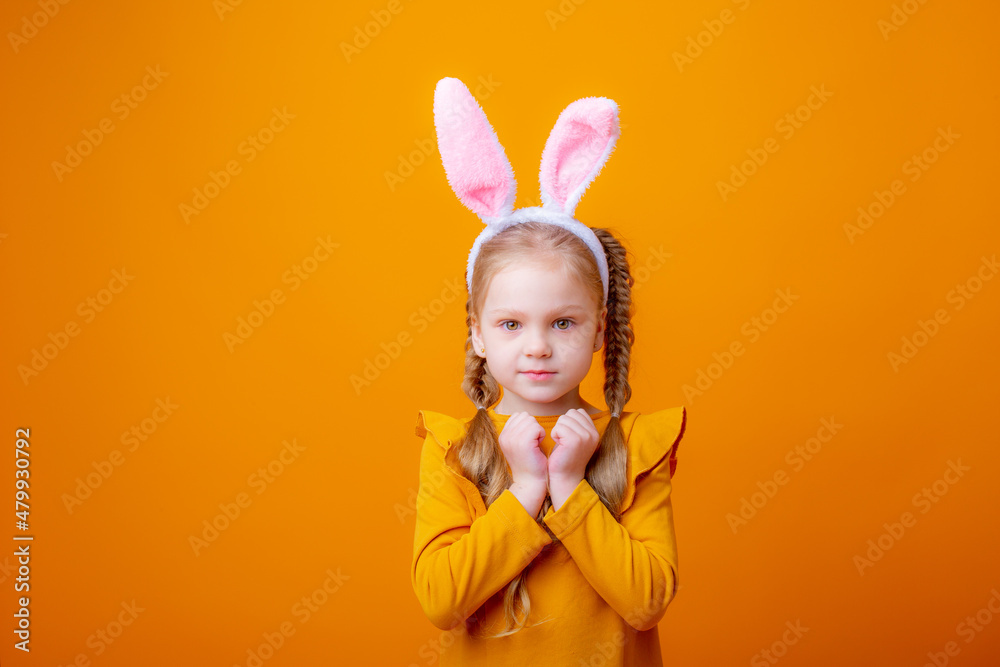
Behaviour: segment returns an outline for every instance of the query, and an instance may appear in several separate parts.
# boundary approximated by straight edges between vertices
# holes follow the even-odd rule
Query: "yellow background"
[[[482,223],[451,193],[434,144],[432,90],[440,77],[457,76],[478,94],[520,181],[517,207],[537,204],[540,150],[561,109],[580,96],[608,96],[619,103],[623,130],[616,151],[575,212],[582,222],[615,230],[634,254],[637,279],[632,411],[687,405],[688,423],[673,488],[682,587],[659,628],[666,665],[763,664],[762,650],[782,652],[781,665],[922,665],[954,643],[950,665],[993,665],[1000,654],[1000,619],[986,605],[999,587],[997,390],[1000,281],[985,266],[997,254],[997,5],[989,2],[697,2],[399,3],[15,2],[0,9],[4,145],[0,263],[3,313],[2,380],[8,507],[14,506],[15,428],[30,427],[31,653],[14,650],[14,541],[0,560],[3,664],[94,665],[243,665],[283,625],[294,630],[263,665],[433,665],[448,634],[436,631],[422,614],[409,582],[420,439],[412,435],[418,408],[464,417],[474,408],[462,393],[465,259]],[[843,425],[800,470],[785,455],[818,434],[825,418]],[[205,547],[192,547],[192,537],[240,498],[250,501]],[[225,338],[277,289],[282,300],[239,344]],[[905,189],[861,234],[847,234],[861,207],[877,211],[897,179]],[[718,187],[770,140],[768,158],[724,197]],[[69,172],[53,168],[102,125],[114,125]],[[109,464],[113,472],[84,499],[66,506],[71,493]],[[182,215],[214,175],[222,183],[198,215]],[[602,407],[598,356],[583,395]],[[120,438],[146,420],[147,438],[131,451]],[[856,561],[881,539],[888,548],[861,573]],[[799,297],[781,314],[769,312],[780,289]],[[746,523],[730,527],[744,500],[761,505]],[[915,520],[897,540],[885,533],[908,510]],[[754,494],[781,470],[788,476],[770,497]],[[891,364],[907,338],[921,344],[905,363]],[[797,622],[809,630],[792,645],[784,631]],[[797,112],[801,121],[790,137],[779,121]],[[281,130],[267,134],[275,109],[287,115]],[[45,368],[23,374],[48,344]],[[950,460],[969,469],[943,483]],[[324,599],[303,621],[301,600]],[[256,470],[281,469],[262,489]],[[959,308],[956,285],[977,291]],[[285,440],[301,448],[277,465]],[[104,299],[101,312],[87,313],[86,299]],[[736,341],[744,353],[719,362]],[[245,141],[270,140],[253,154]],[[165,418],[157,400],[178,406]],[[110,644],[96,633],[122,631]],[[926,150],[927,170],[912,171]]]

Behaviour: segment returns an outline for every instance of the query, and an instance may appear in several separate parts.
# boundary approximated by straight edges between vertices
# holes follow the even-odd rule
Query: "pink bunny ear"
[[[457,78],[447,77],[440,80],[435,88],[434,113],[439,150],[449,183],[461,202],[482,218],[498,218],[512,213],[516,190],[516,184],[512,168],[498,139],[486,116],[466,86]]]
[[[585,190],[599,173],[610,155],[620,134],[617,104],[611,99],[600,97],[588,97],[577,100],[566,107],[560,115],[548,138],[542,156],[540,174],[541,196],[543,207],[553,209],[572,216]]]

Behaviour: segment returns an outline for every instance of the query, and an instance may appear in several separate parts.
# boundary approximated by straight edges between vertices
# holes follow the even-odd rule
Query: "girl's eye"
[[[563,318],[563,319],[556,320],[557,326],[558,329],[564,331],[568,330],[572,325],[572,320]],[[507,331],[512,331],[516,330],[517,322],[512,320],[508,320],[501,322],[501,326]],[[558,326],[559,322],[564,322],[568,325],[564,327]],[[512,328],[507,325],[515,325],[515,328]]]

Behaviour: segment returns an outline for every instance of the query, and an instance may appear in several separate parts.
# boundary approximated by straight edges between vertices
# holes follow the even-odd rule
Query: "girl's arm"
[[[489,597],[504,587],[523,570],[552,538],[528,512],[511,490],[507,489],[490,505],[485,514],[473,520],[467,498],[459,484],[469,483],[444,465],[444,449],[428,431],[421,451],[420,478],[416,507],[416,524],[411,579],[414,590],[426,615],[435,626],[443,630],[451,629],[475,612]]]
[[[570,553],[583,575],[608,604],[633,627],[640,631],[651,629],[661,620],[678,587],[677,573],[678,559],[671,499],[671,457],[666,454],[637,481],[633,502],[622,516],[621,523],[617,522],[586,479],[581,480],[559,509],[551,508],[542,519]]]

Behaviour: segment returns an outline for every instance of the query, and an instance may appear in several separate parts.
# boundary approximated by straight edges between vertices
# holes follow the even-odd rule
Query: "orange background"
[[[623,138],[576,212],[587,225],[611,227],[634,253],[637,279],[632,411],[687,405],[688,423],[673,489],[682,587],[659,628],[666,665],[769,664],[760,652],[773,649],[783,665],[924,664],[954,641],[950,665],[993,665],[1000,654],[1000,592],[997,390],[1000,283],[981,261],[997,254],[997,5],[989,2],[690,2],[655,8],[645,3],[335,3],[191,2],[167,4],[69,2],[44,21],[42,3],[15,0],[0,8],[5,154],[2,188],[3,420],[7,506],[13,506],[15,428],[30,426],[31,654],[13,649],[14,546],[0,550],[3,664],[93,665],[240,665],[283,625],[294,630],[263,664],[433,665],[447,635],[430,626],[409,582],[420,440],[412,434],[418,408],[468,416],[473,408],[462,392],[465,259],[482,223],[452,195],[434,145],[432,92],[439,77],[458,76],[477,92],[520,180],[517,207],[536,204],[540,150],[561,109],[580,96],[609,96],[620,104]],[[282,300],[241,343],[227,346],[226,337],[277,289]],[[798,470],[786,455],[819,434],[824,418],[843,426]],[[863,206],[877,212],[897,179],[905,190],[852,242],[846,230]],[[101,127],[103,118],[114,127],[70,172],[52,168]],[[774,152],[724,198],[718,185],[767,144]],[[71,322],[80,327],[35,375],[20,372]],[[214,519],[223,526],[220,504],[240,514],[197,552],[189,540]],[[224,183],[197,215],[182,216],[214,174]],[[113,472],[68,510],[68,494],[109,466]],[[742,498],[760,506],[734,533],[726,516],[740,513]],[[861,574],[856,563],[880,539],[888,549]],[[917,334],[917,353],[895,369],[889,359]],[[582,392],[602,407],[598,362]],[[121,435],[145,422],[145,439],[131,451]],[[914,520],[898,540],[884,533],[908,511]],[[772,320],[778,289],[799,297]],[[110,644],[98,639],[120,619],[131,621]],[[782,470],[788,483],[753,496]],[[952,291],[961,284],[976,292],[960,306]],[[100,312],[77,308],[89,298],[105,300]],[[305,621],[301,598],[322,599]],[[969,470],[944,482],[950,460]],[[798,111],[794,134],[775,124]],[[792,645],[786,623],[809,629]],[[927,170],[914,172],[912,158],[927,152]],[[274,108],[287,115],[268,136]],[[281,470],[264,485],[256,470]],[[721,362],[735,341],[744,353]],[[913,500],[926,486],[936,502]],[[899,29],[882,34],[895,10]]]

